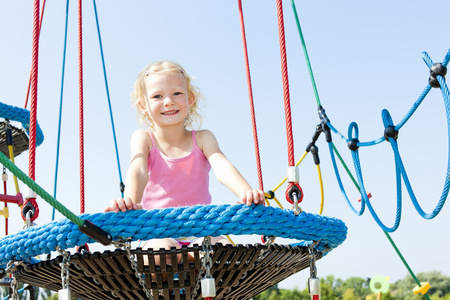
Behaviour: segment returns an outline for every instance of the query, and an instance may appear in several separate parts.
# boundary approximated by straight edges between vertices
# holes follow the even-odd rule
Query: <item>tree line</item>
[[[369,285],[370,278],[349,277],[346,281],[330,275],[321,279],[321,299],[326,300],[377,300],[377,295],[372,292]],[[450,300],[450,278],[437,271],[421,273],[416,275],[420,282],[429,282],[431,286],[427,294],[430,296],[431,300]],[[413,288],[417,285],[410,275],[391,284],[388,292],[382,295],[382,300],[415,300],[426,299],[423,295],[416,295],[412,292]],[[252,298],[255,300],[311,300],[307,286],[302,290],[297,288],[291,289],[280,289],[277,285]],[[33,292],[35,299],[57,300],[59,296],[47,289],[39,288],[35,288]],[[19,294],[19,299],[22,300],[30,299],[30,290],[25,290]],[[0,291],[0,298],[3,299],[8,296],[10,292],[8,287],[3,287]],[[19,289],[23,288],[23,284],[19,284]]]
[[[331,275],[321,279],[321,299],[328,300],[377,300],[377,295],[372,292],[369,285],[370,278],[351,277],[345,280],[338,279]],[[429,282],[431,286],[427,293],[431,300],[450,300],[450,278],[437,271],[421,273],[416,275],[420,282]],[[407,277],[390,284],[388,292],[382,295],[382,300],[414,300],[427,299],[422,294],[416,295],[411,291],[417,284],[409,274]],[[311,300],[311,296],[309,295],[307,286],[302,290],[295,288],[291,290],[278,288],[278,286],[274,286],[253,298],[255,300]]]

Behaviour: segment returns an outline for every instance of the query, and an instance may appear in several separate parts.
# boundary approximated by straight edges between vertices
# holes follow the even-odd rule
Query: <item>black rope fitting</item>
[[[320,104],[318,107],[318,113],[320,120],[321,118],[322,123],[328,124],[326,123],[330,122],[329,118],[328,118],[324,109]]]
[[[123,182],[120,182],[120,192],[123,193],[125,189],[125,186]]]
[[[435,88],[439,88],[440,86],[439,81],[438,83],[437,77],[438,75],[442,76],[445,81],[445,76],[447,72],[447,67],[444,66],[440,63],[434,63],[430,69],[430,76],[428,82],[431,87]]]
[[[321,124],[320,124],[322,128],[321,128],[324,133],[325,133],[326,141],[328,143],[332,141],[332,137],[331,134],[330,129],[327,124],[328,123],[330,122],[329,118],[327,116],[325,111],[321,105],[319,106],[318,107],[318,113],[319,117],[321,120]]]
[[[319,150],[317,146],[316,145],[312,145],[309,150],[313,156],[314,162],[317,165],[321,164],[320,163],[319,155],[318,154]]]
[[[275,195],[275,193],[271,190],[270,190],[265,193],[269,196],[266,197],[269,199],[274,199]]]
[[[320,135],[323,131],[322,126],[322,124],[318,124],[316,127],[315,132],[312,137],[311,141],[306,148],[306,150],[304,151],[309,152],[311,148],[311,147],[315,145],[315,143]]]
[[[353,139],[352,140],[347,143],[349,144],[347,144],[349,149],[353,151],[357,151],[359,149],[358,142],[359,144],[359,140],[355,138]]]
[[[330,127],[329,129],[328,125],[324,124],[321,126],[323,126],[323,130],[325,134],[326,140],[327,144],[328,143],[332,142],[332,137]]]
[[[79,230],[91,238],[95,240],[105,246],[110,245],[112,240],[112,236],[107,232],[102,229],[91,222],[85,219],[82,225],[78,226]]]
[[[25,205],[23,205],[21,213],[24,220],[26,220],[27,214],[30,210],[31,212],[30,219],[34,219],[33,218],[36,213],[36,208],[32,203],[31,201],[26,201]]]
[[[11,145],[13,145],[13,137],[12,130],[10,126],[7,126],[6,131],[6,142],[8,146]]]
[[[299,204],[302,200],[303,196],[301,189],[300,190],[296,184],[293,184],[290,189],[288,193],[289,198],[292,202],[290,203],[294,203],[294,194],[296,194],[298,201]]]
[[[391,125],[390,125],[386,127],[384,131],[384,137],[386,141],[389,141],[389,138],[394,138],[392,139],[397,140],[398,136],[398,132],[399,131],[395,130],[395,126]]]

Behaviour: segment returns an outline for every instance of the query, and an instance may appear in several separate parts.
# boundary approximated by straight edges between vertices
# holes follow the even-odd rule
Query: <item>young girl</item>
[[[191,83],[191,78],[181,66],[169,61],[160,61],[149,65],[137,76],[131,98],[141,120],[150,130],[137,130],[131,138],[131,162],[126,176],[125,197],[110,201],[110,206],[105,208],[105,212],[111,211],[115,212],[142,209],[155,209],[181,206],[204,205],[212,203],[209,191],[209,171],[212,167],[218,180],[241,199],[237,202],[248,205],[264,203],[264,193],[260,190],[252,189],[242,176],[223,154],[213,133],[207,130],[190,131],[194,124],[200,121],[199,106],[201,98],[198,88]],[[178,238],[154,239],[145,243],[144,248],[181,248],[183,244],[202,243],[194,237]],[[214,237],[212,243],[229,243],[224,237]]]

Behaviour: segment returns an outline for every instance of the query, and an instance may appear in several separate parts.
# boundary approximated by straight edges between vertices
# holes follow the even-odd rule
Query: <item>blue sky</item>
[[[194,78],[207,100],[203,127],[213,130],[224,152],[253,186],[257,187],[257,179],[237,1],[129,1],[97,1],[97,6],[123,177],[126,173],[129,157],[129,137],[138,127],[128,99],[136,75],[150,61],[169,59],[181,63]],[[386,107],[397,124],[426,87],[429,71],[420,56],[426,50],[435,62],[442,61],[450,45],[446,33],[450,27],[448,1],[433,1],[433,7],[425,7],[421,1],[379,1],[370,3],[358,1],[297,1],[296,4],[322,104],[334,126],[345,136],[351,122],[358,122],[361,141],[375,140],[383,135],[381,112]],[[273,188],[286,174],[287,154],[278,34],[275,1],[251,1],[243,3],[265,190]],[[100,212],[110,199],[119,197],[119,181],[92,2],[86,1],[83,10],[86,212]],[[351,276],[370,277],[377,275],[389,276],[393,282],[406,276],[407,271],[368,211],[361,217],[354,215],[347,205],[338,188],[324,136],[318,140],[325,191],[324,215],[342,219],[349,228],[347,241],[318,263],[318,276],[334,275],[343,279]],[[448,152],[446,116],[440,92],[434,88],[415,114],[401,130],[398,141],[403,160],[417,197],[426,212],[430,212],[438,202],[445,178]],[[53,195],[65,17],[65,1],[47,1],[40,43],[39,74],[38,119],[46,140],[37,150],[36,181]],[[0,1],[0,102],[23,108],[31,61],[32,1]],[[74,212],[79,212],[77,2],[71,1],[69,11],[69,25],[64,93],[60,166],[58,181],[57,199]],[[404,189],[401,227],[391,235],[415,273],[438,270],[450,277],[450,258],[442,251],[450,246],[448,238],[441,233],[450,227],[448,203],[434,220],[425,221],[415,211]],[[284,12],[296,160],[302,155],[318,123],[316,104],[290,2],[284,1]],[[396,197],[395,168],[389,143],[359,150],[366,187],[373,195],[372,202],[381,219],[390,227],[394,222]],[[300,167],[301,185],[305,194],[301,208],[312,213],[318,213],[320,197],[316,168],[308,155]],[[214,204],[233,204],[236,197],[217,182],[212,174],[211,190]],[[282,288],[304,287],[310,272],[304,271],[282,282]],[[16,232],[22,227],[17,208],[10,205],[10,233]],[[43,201],[39,201],[41,214],[36,223],[45,224],[51,220],[51,208]],[[348,148],[336,135],[333,139],[348,165],[353,166]],[[24,170],[28,170],[28,153],[17,156],[17,164]],[[259,242],[259,237],[234,237],[238,243]],[[357,194],[348,179],[345,183],[353,200]],[[286,207],[283,186],[276,194]],[[14,193],[11,175],[7,188]],[[0,232],[4,232],[4,222],[0,219]]]

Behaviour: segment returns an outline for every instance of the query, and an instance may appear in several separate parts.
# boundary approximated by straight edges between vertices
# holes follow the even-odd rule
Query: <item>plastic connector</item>
[[[316,295],[320,295],[320,289],[321,291],[320,283],[320,279],[318,278],[309,278],[308,281],[308,289],[309,295],[313,296]]]
[[[289,166],[287,169],[287,181],[290,182],[298,183],[299,181],[299,170],[297,166]]]
[[[6,142],[8,146],[11,145],[13,145],[13,136],[12,131],[10,127],[7,127],[6,132]]]
[[[265,195],[268,199],[274,199],[275,195],[275,193],[271,190],[270,190],[266,192]]]
[[[311,147],[314,146],[318,138],[323,131],[322,126],[321,124],[320,124],[316,126],[316,128],[315,133],[314,133],[310,143],[309,142],[308,146],[307,146],[305,151],[309,152]]]
[[[203,298],[214,297],[216,296],[216,291],[215,282],[214,278],[205,278],[201,279],[201,286],[202,296]]]
[[[384,137],[386,141],[389,141],[389,138],[394,138],[392,139],[397,140],[398,136],[398,132],[393,125],[390,125],[386,127],[384,131]]]
[[[112,236],[108,233],[88,220],[84,220],[83,225],[79,226],[79,230],[91,238],[105,246],[110,245],[112,240]]]
[[[421,282],[421,287],[417,286],[413,289],[413,293],[417,295],[417,294],[421,293],[419,294],[425,295],[431,287],[429,283],[430,282]]]
[[[319,155],[318,154],[319,150],[317,146],[313,145],[310,147],[310,151],[313,156],[314,162],[317,165],[321,164],[320,163]]]
[[[442,63],[434,63],[430,69],[430,75],[434,77],[435,77],[439,75],[443,77],[447,74],[447,67],[443,66]]]
[[[435,88],[439,88],[440,86],[439,82],[437,79],[437,75],[442,76],[445,81],[445,76],[447,73],[447,68],[440,63],[434,63],[430,69],[430,76],[428,82],[431,87]]]
[[[28,200],[29,199],[35,199],[37,198],[37,194],[32,189],[27,186],[25,186],[24,189],[24,194],[23,192],[24,199]]]
[[[320,120],[321,118],[322,123],[326,124],[330,122],[329,118],[327,116],[324,108],[320,105],[318,107],[318,113]]]
[[[347,145],[349,149],[353,151],[357,151],[359,149],[358,142],[359,144],[359,140],[355,138],[350,141],[349,141]]]

